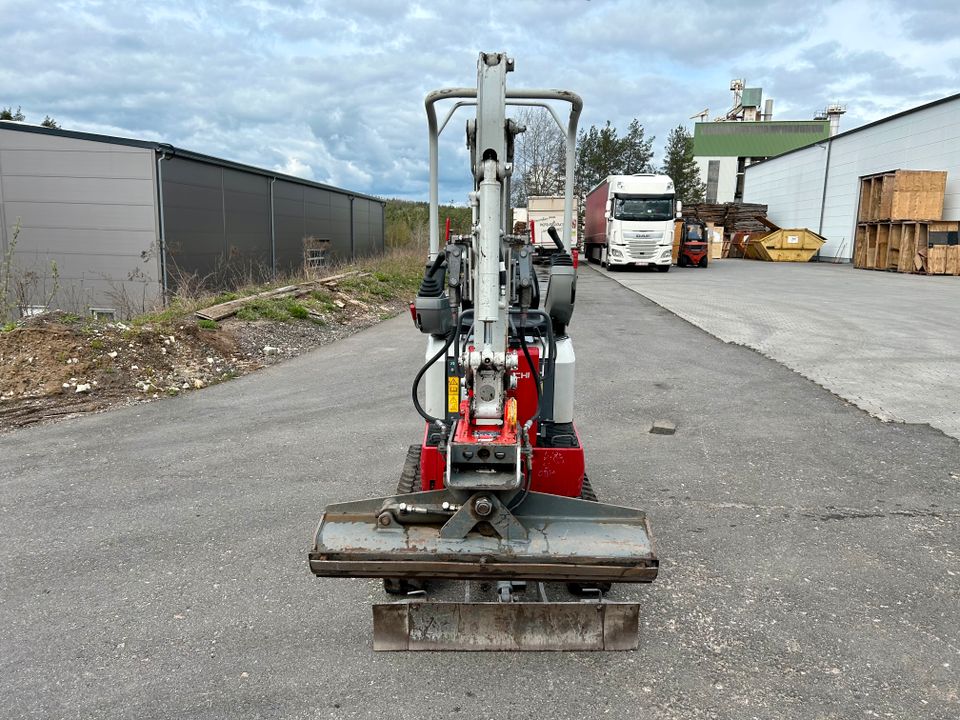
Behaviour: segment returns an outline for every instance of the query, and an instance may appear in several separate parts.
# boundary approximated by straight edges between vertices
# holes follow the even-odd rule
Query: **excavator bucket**
[[[374,651],[612,651],[637,649],[639,605],[635,603],[586,602],[427,602],[413,600],[373,605]]]
[[[464,602],[434,602],[415,596],[396,602],[374,605],[374,650],[627,650],[637,648],[639,605],[600,600],[599,589],[590,602],[548,602],[545,582],[575,583],[584,588],[599,588],[608,583],[646,583],[655,579],[659,568],[646,515],[640,510],[559,496],[531,492],[517,509],[486,515],[487,520],[475,524],[476,517],[439,516],[431,523],[431,508],[469,506],[462,493],[440,490],[330,505],[321,518],[309,558],[311,570],[320,577],[378,577],[405,580],[466,580],[467,596]],[[471,580],[498,587],[498,602],[472,602],[470,596]],[[539,589],[539,602],[518,602],[510,587],[524,585],[533,580]],[[405,523],[384,508],[404,508],[411,515]],[[425,515],[426,523],[411,517],[416,514]]]

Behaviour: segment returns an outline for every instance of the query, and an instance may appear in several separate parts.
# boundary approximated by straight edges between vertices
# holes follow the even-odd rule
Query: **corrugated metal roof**
[[[772,157],[812,143],[821,141],[829,137],[829,121],[805,121],[720,122],[696,123],[694,131],[694,155],[701,157],[731,156],[736,157]]]
[[[385,203],[384,199],[376,197],[254,166],[244,164],[191,151],[164,143],[92,133],[60,129],[56,129],[10,121],[0,121],[0,129],[57,136],[104,143],[149,149],[172,156],[180,157],[221,167],[228,168],[279,179],[302,185],[331,191],[346,195]]]

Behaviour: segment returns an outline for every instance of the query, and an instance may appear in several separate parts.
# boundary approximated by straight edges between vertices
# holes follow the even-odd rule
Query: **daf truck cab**
[[[610,175],[587,194],[586,200],[584,250],[589,261],[596,262],[611,269],[629,266],[653,266],[662,272],[668,272],[672,263],[672,249],[675,217],[679,211],[675,198],[674,182],[668,176],[654,174]]]

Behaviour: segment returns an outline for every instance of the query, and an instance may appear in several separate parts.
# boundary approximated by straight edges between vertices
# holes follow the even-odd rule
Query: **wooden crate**
[[[680,242],[684,231],[684,223],[682,219],[676,219],[674,225],[674,233],[672,249],[672,263],[676,264],[678,259]]]
[[[900,246],[896,271],[909,273],[914,271],[914,260],[917,250],[917,244],[916,239],[918,224],[914,223],[904,223],[900,225]]]
[[[859,223],[856,230],[853,258],[854,267],[865,269],[905,272],[927,272],[927,254],[929,232],[934,227],[955,227],[956,223],[934,223],[915,221]]]
[[[937,274],[960,275],[960,245],[957,244],[960,227],[960,221],[940,221],[929,223],[928,229],[928,250],[926,270],[928,274]]]
[[[960,275],[960,245],[951,245],[947,247],[947,256],[945,266],[945,273],[956,276]]]
[[[903,235],[904,225],[900,223],[890,223],[888,233],[887,254],[883,269],[896,271],[899,265],[901,244]]]
[[[858,222],[872,222],[906,220],[936,220],[941,219],[947,175],[946,171],[897,170],[892,172],[862,178]]]
[[[875,263],[872,269],[883,270],[887,269],[890,227],[890,223],[885,223],[877,225],[877,236],[876,245],[877,249]]]
[[[938,274],[946,274],[946,269],[947,251],[950,246],[944,245],[933,245],[928,247],[927,252],[927,260],[926,264],[927,270],[927,274],[931,275]]]
[[[718,226],[713,223],[707,223],[707,236],[709,240],[709,256],[711,260],[721,259],[724,240],[723,226]]]
[[[866,226],[866,242],[864,263],[863,267],[869,269],[875,269],[877,260],[878,249],[877,245],[878,227],[875,223],[871,223]]]

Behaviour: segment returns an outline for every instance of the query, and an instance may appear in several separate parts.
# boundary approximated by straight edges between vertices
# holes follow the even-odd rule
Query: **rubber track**
[[[581,499],[593,502],[598,502],[597,496],[587,476],[584,475],[580,498]]]
[[[418,443],[410,446],[401,472],[397,488],[397,494],[406,494],[421,490],[421,476],[420,469],[421,447]]]

